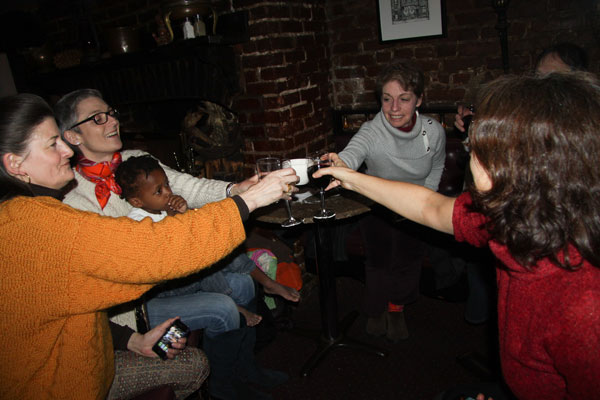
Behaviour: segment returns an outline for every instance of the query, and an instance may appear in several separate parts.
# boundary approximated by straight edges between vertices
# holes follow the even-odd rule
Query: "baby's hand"
[[[169,200],[168,204],[169,208],[166,213],[171,216],[180,213],[184,213],[188,208],[186,200],[182,197],[178,195],[172,195]]]

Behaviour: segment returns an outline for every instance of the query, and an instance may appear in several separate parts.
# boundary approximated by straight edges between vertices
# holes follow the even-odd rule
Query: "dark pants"
[[[418,237],[420,228],[418,225],[407,220],[399,221],[400,217],[386,209],[375,207],[372,213],[361,220],[360,225],[361,233],[365,242],[366,264],[365,270],[366,284],[364,307],[367,316],[378,316],[387,309],[388,302],[400,305],[408,304],[416,300],[419,294],[419,281],[424,252],[424,245]]]

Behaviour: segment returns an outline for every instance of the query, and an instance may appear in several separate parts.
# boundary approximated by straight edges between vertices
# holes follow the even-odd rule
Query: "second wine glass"
[[[325,208],[325,189],[331,181],[331,176],[326,175],[319,178],[315,178],[311,175],[319,169],[330,167],[332,163],[328,155],[326,153],[325,155],[314,157],[312,165],[308,169],[308,176],[311,184],[320,190],[320,198],[321,210],[317,214],[312,217],[315,219],[327,219],[335,217],[335,213],[333,210]]]

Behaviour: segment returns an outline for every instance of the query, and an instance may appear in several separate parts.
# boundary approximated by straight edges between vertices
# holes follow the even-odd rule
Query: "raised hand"
[[[337,153],[328,153],[328,156],[334,167],[348,167],[341,159],[338,155]]]
[[[465,132],[465,130],[463,118],[468,115],[473,115],[474,113],[467,107],[465,107],[461,105],[459,105],[457,109],[457,113],[455,116],[455,120],[454,125],[459,131],[464,132]]]
[[[188,207],[186,200],[182,197],[178,195],[171,195],[171,196],[168,202],[169,209],[167,210],[167,214],[170,216],[187,211]]]
[[[274,171],[266,175],[257,183],[244,192],[240,196],[245,202],[249,209],[249,211],[253,211],[257,208],[271,204],[283,198],[290,199],[291,193],[299,190],[292,185],[299,179],[292,168],[286,168]]]
[[[327,168],[319,169],[313,174],[316,178],[320,177],[324,175],[329,175],[334,178],[331,182],[326,188],[326,191],[341,185],[344,189],[355,190],[353,183],[353,177],[356,176],[357,172],[347,167],[329,167]],[[340,160],[341,164],[344,162]]]

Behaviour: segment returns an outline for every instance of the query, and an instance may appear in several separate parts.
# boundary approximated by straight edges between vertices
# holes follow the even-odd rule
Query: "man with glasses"
[[[196,287],[195,282],[177,289],[178,295],[164,292],[156,294],[146,302],[150,326],[156,326],[165,319],[177,316],[193,330],[204,329],[204,349],[211,364],[211,370],[209,390],[211,396],[222,399],[245,398],[268,398],[246,383],[255,383],[268,388],[287,380],[286,374],[257,367],[254,359],[255,329],[247,326],[244,318],[240,316],[236,304],[252,310],[254,301],[254,284],[249,274],[228,273],[228,283],[232,291],[229,295],[218,293],[187,290]],[[55,114],[62,137],[75,151],[75,177],[78,185],[66,194],[64,202],[75,208],[113,217],[127,216],[132,206],[120,197],[121,191],[114,178],[114,173],[118,165],[129,157],[147,154],[139,150],[120,151],[122,145],[117,111],[107,104],[99,91],[91,89],[80,89],[63,96],[55,106]],[[190,208],[199,208],[205,204],[241,193],[257,182],[257,177],[235,184],[222,181],[199,178],[176,171],[161,164],[167,175],[173,191],[185,198]],[[98,232],[98,246],[102,245],[102,232]],[[148,262],[156,262],[150,253]],[[252,261],[246,256],[247,261],[255,267]]]

